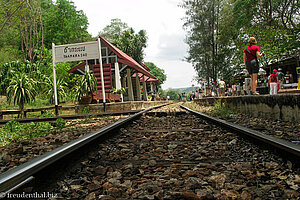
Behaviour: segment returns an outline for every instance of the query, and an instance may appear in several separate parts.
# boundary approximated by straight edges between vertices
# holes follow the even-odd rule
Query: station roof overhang
[[[145,76],[145,81],[147,82],[151,82],[155,83],[159,85],[161,84],[161,81],[154,76],[156,78],[150,78],[152,77]],[[142,73],[138,73],[138,74],[140,81],[141,83],[142,81],[143,74]],[[136,77],[136,74],[133,74],[132,77]]]
[[[146,65],[146,68],[144,67],[132,58],[122,51],[110,43],[100,36],[99,36],[101,43],[106,46],[117,55],[117,58],[118,62],[133,68],[137,71],[151,78],[155,79],[157,78],[148,71],[147,70],[148,67]]]

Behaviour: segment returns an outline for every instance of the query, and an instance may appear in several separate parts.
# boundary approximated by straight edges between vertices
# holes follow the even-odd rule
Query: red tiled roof
[[[152,70],[148,67],[148,66],[143,63],[141,63],[141,66],[148,71]]]
[[[155,82],[159,84],[161,84],[160,80],[158,79],[154,76],[156,78],[150,78],[147,76],[145,76],[145,81],[148,82]],[[140,77],[140,81],[141,83],[142,79],[143,74],[142,73],[138,73],[139,79]],[[136,76],[135,72],[132,76],[132,77],[136,77]]]
[[[135,69],[143,74],[147,76],[155,79],[156,77],[153,75],[148,71],[132,58],[110,43],[100,36],[99,37],[102,43],[115,53],[118,57],[118,62],[122,63],[131,67]]]

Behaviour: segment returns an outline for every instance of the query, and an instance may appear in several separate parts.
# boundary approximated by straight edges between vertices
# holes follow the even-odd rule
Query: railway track
[[[150,109],[143,111],[93,133],[87,135],[83,138],[72,142],[29,162],[0,175],[0,191],[10,193],[21,185],[26,184],[15,192],[25,191],[29,193],[36,192],[49,192],[61,198],[94,199],[197,199],[203,198],[210,199],[253,199],[257,198],[264,199],[298,199],[300,192],[299,186],[300,181],[299,172],[290,161],[282,158],[265,148],[262,148],[227,130],[231,125],[227,124],[226,130],[208,122],[184,109],[177,106],[170,105],[160,108]],[[299,158],[299,147],[292,146],[290,151],[287,144],[283,149],[288,153]],[[235,126],[232,130],[240,132]],[[280,146],[277,139],[276,149]],[[103,139],[104,134],[108,135]],[[31,182],[28,186],[27,182]]]

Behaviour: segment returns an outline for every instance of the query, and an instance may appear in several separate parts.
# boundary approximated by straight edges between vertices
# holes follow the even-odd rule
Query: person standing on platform
[[[247,95],[251,95],[251,79],[249,78],[245,78],[244,90],[244,94]]]
[[[279,81],[277,73],[278,71],[275,69],[274,69],[272,74],[270,76],[270,95],[274,95],[277,94],[278,90],[278,85],[276,85],[280,82]]]
[[[182,101],[185,102],[186,102],[186,95],[185,91],[182,95]]]
[[[263,56],[264,52],[260,52],[260,50],[258,46],[256,45],[257,43],[256,39],[254,37],[250,37],[249,40],[249,46],[248,46],[244,49],[243,58],[245,67],[249,73],[251,77],[251,80],[250,85],[252,94],[257,95],[258,93],[256,92],[257,84],[257,80],[259,69],[258,60],[256,59],[262,56]]]
[[[225,96],[225,92],[226,86],[225,82],[221,79],[219,82],[219,88],[220,96]]]
[[[277,75],[278,75],[279,84],[279,88],[282,89],[283,89],[284,75],[284,73],[283,73],[281,68],[279,68],[278,71]]]
[[[236,86],[236,95],[239,96],[241,95],[241,85],[240,87],[239,82]]]
[[[217,96],[217,92],[215,82],[212,82],[212,88],[211,89],[213,98],[215,96]]]
[[[287,71],[284,77],[285,79],[285,83],[288,84],[293,83],[293,78],[292,73],[291,75],[289,71]]]

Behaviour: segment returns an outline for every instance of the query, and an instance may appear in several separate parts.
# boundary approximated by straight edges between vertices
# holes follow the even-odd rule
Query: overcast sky
[[[167,77],[167,81],[162,85],[163,89],[185,87],[189,87],[193,84],[192,80],[196,73],[191,64],[183,61],[188,47],[184,42],[185,33],[182,27],[183,23],[182,19],[184,16],[184,9],[177,6],[182,0],[73,0],[78,10],[83,10],[88,17],[89,25],[88,32],[94,36],[96,36],[105,26],[110,24],[110,19],[118,18],[125,22],[137,32],[142,29],[146,30],[148,38],[148,45],[145,51],[145,62],[153,62],[157,66],[165,70]]]

